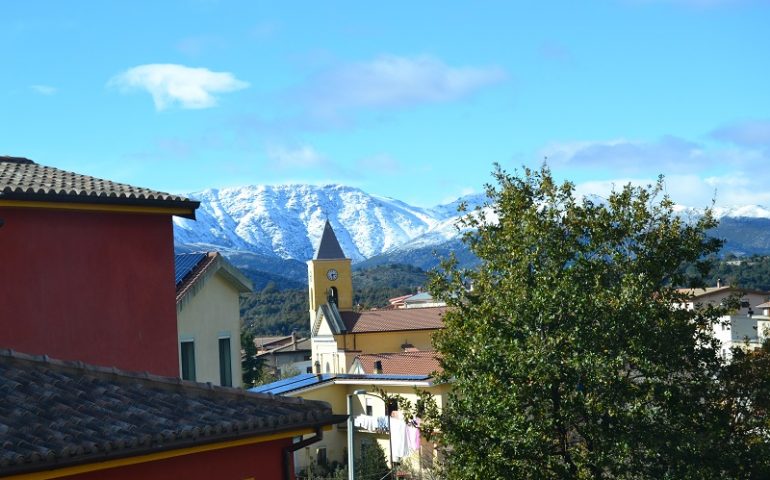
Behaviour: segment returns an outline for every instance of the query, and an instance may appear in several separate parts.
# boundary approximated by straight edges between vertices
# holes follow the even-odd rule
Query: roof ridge
[[[0,162],[8,163],[27,164],[35,164],[35,162],[25,157],[21,157],[4,155],[0,157]]]

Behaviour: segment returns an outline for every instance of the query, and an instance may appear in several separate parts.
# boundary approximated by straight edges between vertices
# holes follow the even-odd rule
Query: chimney
[[[721,278],[717,278],[717,288],[720,288],[721,286]]]
[[[296,331],[292,331],[291,336],[291,345],[293,346],[292,350],[296,351],[297,347],[296,346],[296,339],[297,341]]]
[[[383,374],[382,363],[380,360],[376,360],[374,363],[374,374]]]

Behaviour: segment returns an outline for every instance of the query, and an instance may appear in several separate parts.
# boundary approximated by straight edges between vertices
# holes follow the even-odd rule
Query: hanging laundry
[[[391,417],[390,421],[391,433],[392,454],[395,461],[396,460],[407,456],[411,453],[408,444],[406,423],[400,418]]]
[[[363,414],[356,416],[354,422],[354,426],[357,427],[372,431],[374,431],[377,429],[378,425],[377,419],[375,417]]]
[[[420,431],[418,427],[411,425],[407,425],[406,430],[407,442],[410,453],[419,449],[420,445]]]

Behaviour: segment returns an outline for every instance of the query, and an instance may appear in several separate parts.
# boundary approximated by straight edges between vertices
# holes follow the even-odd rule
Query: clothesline
[[[419,449],[420,442],[419,419],[416,419],[412,422],[407,423],[402,418],[394,416],[374,416],[362,414],[354,418],[354,426],[360,428],[370,431],[380,433],[390,433],[391,440],[392,456],[394,460],[409,456],[415,451]]]

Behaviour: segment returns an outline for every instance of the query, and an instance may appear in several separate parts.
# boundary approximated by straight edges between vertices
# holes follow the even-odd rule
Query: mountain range
[[[357,188],[335,184],[322,186],[296,184],[271,186],[262,185],[206,190],[186,195],[201,202],[196,221],[174,217],[175,246],[178,251],[218,250],[254,281],[256,289],[271,281],[282,287],[302,288],[305,284],[307,272],[305,261],[312,257],[320,239],[325,221],[330,222],[346,255],[353,260],[354,268],[365,268],[382,264],[401,263],[428,269],[436,266],[441,258],[453,251],[463,265],[472,265],[476,260],[462,243],[456,225],[459,204],[465,203],[470,209],[483,204],[485,195],[469,195],[449,203],[428,208],[414,206],[395,199],[369,194]],[[760,206],[751,205],[714,210],[721,223],[713,234],[727,240],[724,251],[738,255],[770,254],[770,210]],[[679,206],[678,213],[684,215],[698,215],[697,210]]]

